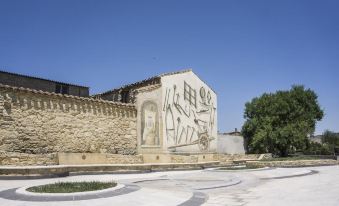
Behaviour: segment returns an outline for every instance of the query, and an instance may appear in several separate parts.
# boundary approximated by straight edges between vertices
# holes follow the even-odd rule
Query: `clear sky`
[[[43,0],[39,1],[29,0],[0,0],[0,69],[20,73],[89,86],[92,94],[103,91],[165,72],[191,68],[218,93],[219,131],[229,131],[242,127],[244,104],[262,93],[288,89],[294,84],[301,84],[314,90],[319,96],[319,103],[325,111],[325,117],[317,126],[316,133],[322,133],[325,128],[339,132],[339,0],[208,0],[166,0],[133,0],[106,0]]]

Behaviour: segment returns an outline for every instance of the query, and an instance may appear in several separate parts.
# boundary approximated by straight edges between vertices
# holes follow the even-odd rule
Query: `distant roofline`
[[[116,88],[114,88],[110,90],[104,92],[91,95],[93,97],[108,94],[115,91],[121,90],[127,88],[136,86],[140,85],[149,81],[155,80],[155,79],[167,76],[178,74],[190,72],[192,72],[192,69],[183,69],[185,70],[181,70],[174,72],[170,72],[164,73],[142,80],[132,83],[123,85],[123,86]]]
[[[310,136],[310,138],[322,137],[323,135],[323,133],[319,134],[315,134]],[[332,131],[333,133],[339,135],[339,132],[336,132]]]
[[[32,76],[27,75],[23,74],[16,73],[12,72],[4,71],[5,70],[0,70],[0,73],[2,73],[18,76],[28,78],[40,80],[52,82],[60,84],[68,85],[69,86],[73,86],[85,88],[89,89],[89,87],[85,86],[78,85],[64,82],[57,81],[43,78]]]
[[[132,83],[128,84],[126,84],[117,88],[114,88],[110,90],[104,92],[91,95],[93,97],[95,97],[107,94],[124,89],[131,87],[137,86],[147,82],[150,81],[167,76],[168,76],[185,73],[190,72],[191,72],[196,76],[205,84],[216,94],[212,87],[211,87],[196,74],[194,73],[193,69],[189,68],[181,70],[179,70],[179,71],[163,73],[149,78]]]
[[[234,131],[232,132],[218,132],[218,134],[223,135],[229,135],[238,136],[242,136],[242,135],[240,131]]]
[[[14,86],[6,85],[0,83],[0,89],[14,90],[15,91],[28,92],[38,94],[45,95],[49,96],[62,97],[79,100],[85,101],[96,102],[104,103],[113,105],[122,106],[133,108],[135,108],[135,106],[134,104],[126,103],[115,102],[106,100],[97,99],[89,97],[84,97],[71,95],[67,94],[63,94],[51,92],[48,92],[40,90],[33,89],[22,87],[18,87]]]

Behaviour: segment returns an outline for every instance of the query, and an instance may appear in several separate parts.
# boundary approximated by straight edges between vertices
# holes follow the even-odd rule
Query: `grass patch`
[[[252,165],[241,166],[237,166],[227,167],[219,168],[219,170],[241,170],[256,169],[263,168],[263,166],[258,165],[254,165],[250,164]]]
[[[93,181],[89,182],[59,182],[51,184],[44,185],[31,187],[26,190],[30,192],[43,193],[69,193],[82,192],[99,190],[111,188],[112,187],[114,187],[118,184],[115,182],[106,182]]]

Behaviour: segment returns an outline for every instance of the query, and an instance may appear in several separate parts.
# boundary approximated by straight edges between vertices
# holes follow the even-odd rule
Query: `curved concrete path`
[[[75,176],[53,179],[23,180],[0,180],[0,205],[13,206],[41,206],[45,205],[54,206],[77,205],[81,206],[94,205],[98,206],[115,205],[165,205],[172,206],[176,205],[189,206],[204,205],[208,206],[217,205],[250,205],[257,206],[302,205],[318,205],[335,206],[339,205],[339,166],[330,166],[328,167],[294,168],[280,168],[267,170],[245,171],[238,171],[216,172],[212,170],[160,172],[140,174],[91,175]],[[128,185],[130,190],[120,191],[119,194],[113,192],[109,194],[101,196],[89,196],[84,199],[47,200],[37,200],[33,198],[26,197],[12,196],[7,192],[13,192],[15,188],[25,187],[31,185],[46,184],[61,181],[80,181],[82,180],[90,181],[93,180],[108,181],[115,180],[124,185]]]

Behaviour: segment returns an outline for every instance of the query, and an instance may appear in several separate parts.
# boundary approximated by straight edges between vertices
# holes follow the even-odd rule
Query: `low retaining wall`
[[[30,166],[63,165],[73,165],[96,164],[143,164],[143,159],[142,155],[127,155],[117,154],[83,153],[60,153],[38,154],[33,154],[10,152],[0,152],[0,165],[9,166]]]
[[[236,154],[232,155],[224,154],[216,154],[216,159],[218,159],[219,160],[221,164],[226,165],[230,165],[234,163],[234,162],[241,161],[255,161],[263,159],[267,159],[272,158],[272,154],[268,154],[270,153],[266,154]]]
[[[339,164],[339,162],[335,160],[326,160],[323,159],[319,160],[303,160],[285,161],[254,161],[246,162],[247,165],[251,165],[267,167],[303,167],[316,166],[320,166],[335,165]]]
[[[29,154],[25,153],[5,152],[0,152],[0,165],[14,165],[18,166],[35,165],[57,165],[58,163],[57,153],[43,154]]]
[[[136,171],[141,172],[162,171],[173,170],[196,169],[201,169],[218,166],[220,162],[217,161],[213,162],[191,163],[179,163],[175,164],[171,163],[167,164],[130,164],[95,165],[65,165],[45,166],[7,167],[0,167],[0,175],[8,176],[13,175],[37,176],[39,175],[43,176],[50,175],[48,176],[57,175],[64,176],[70,173],[89,173],[94,172],[96,173],[101,172],[105,173],[110,172],[116,172],[118,173],[123,172]]]
[[[142,155],[128,155],[110,154],[106,154],[107,162],[109,164],[140,164],[144,163]]]
[[[270,158],[271,156],[266,154],[236,155],[217,154],[213,153],[199,154],[154,154],[132,155],[101,153],[60,153],[38,154],[32,154],[13,152],[0,152],[0,165],[17,166],[61,165],[76,165],[99,164],[131,164],[154,163],[154,164],[161,163],[192,163],[207,162],[220,161],[221,164],[228,165],[238,161],[253,161],[261,159]]]
[[[200,154],[142,154],[144,163],[193,163],[204,162],[219,161],[217,154],[211,153],[205,153]]]
[[[116,154],[94,153],[58,153],[58,160],[60,165],[75,165],[96,164],[139,164],[143,163],[143,159],[142,155],[126,155]]]

